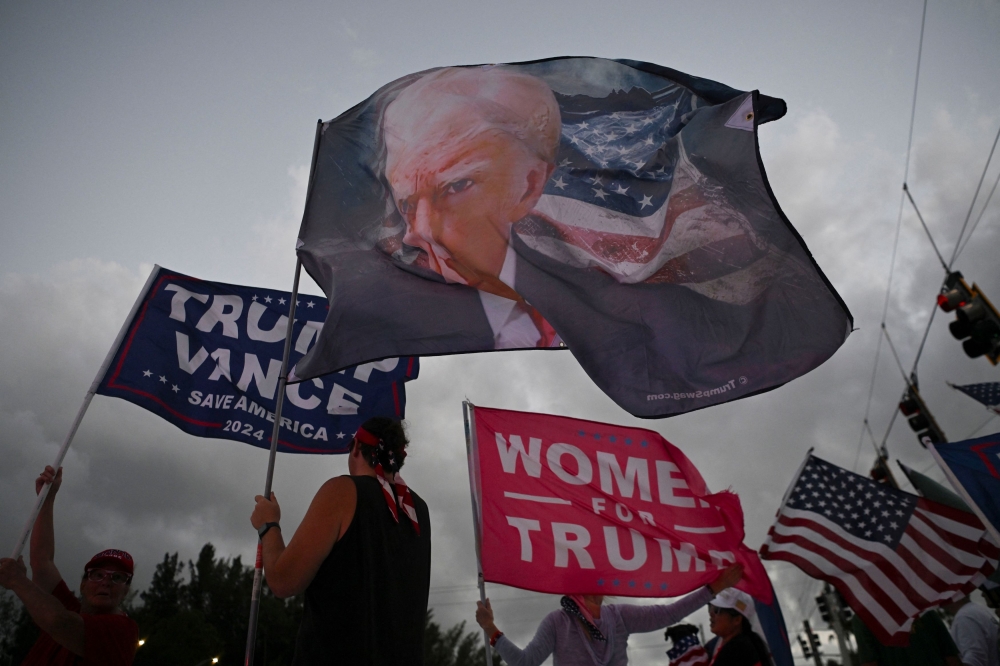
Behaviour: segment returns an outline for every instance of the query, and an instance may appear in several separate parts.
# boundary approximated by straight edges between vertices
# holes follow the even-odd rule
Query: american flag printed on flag
[[[988,382],[968,385],[951,385],[957,390],[962,392],[995,411],[1000,412],[1000,382]]]
[[[876,636],[886,645],[906,645],[913,620],[925,611],[970,593],[996,570],[999,549],[976,516],[912,495],[843,469],[810,455],[791,489],[761,549],[762,558],[792,562],[812,577],[832,583]]]
[[[673,647],[667,651],[667,655],[670,660],[669,666],[707,666],[709,663],[708,654],[701,644],[697,634],[691,634],[674,642]]]
[[[744,217],[722,198],[719,184],[711,181],[691,163],[680,130],[699,102],[685,86],[673,85],[651,93],[635,88],[599,99],[578,95],[570,97],[558,95],[563,120],[560,150],[556,168],[536,209],[548,218],[541,226],[528,219],[515,227],[515,232],[532,248],[563,259],[568,265],[600,269],[624,283],[680,283],[725,302],[745,303],[759,294],[763,281],[746,277],[766,270],[769,249]],[[730,125],[752,130],[753,102],[749,96],[730,120]],[[748,269],[742,280],[726,280],[722,278]]]

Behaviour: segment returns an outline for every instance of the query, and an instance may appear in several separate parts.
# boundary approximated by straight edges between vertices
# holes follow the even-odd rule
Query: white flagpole
[[[53,469],[58,471],[95,394],[122,342],[141,304],[146,297],[156,277],[161,269],[159,265],[155,265],[132,307],[132,308],[91,385],[61,446],[52,465]],[[15,560],[20,557],[29,537],[41,508],[51,489],[51,484],[44,484],[37,496],[36,501],[16,543],[11,557]]]
[[[463,404],[463,408],[470,479],[470,491],[472,502],[472,507],[478,574],[478,586],[480,594],[480,602],[486,603],[485,584],[481,561],[481,517],[478,496],[478,448],[475,426],[474,404],[466,400]],[[484,628],[484,643],[486,662],[486,666],[492,666],[492,647],[489,641],[490,637]]]

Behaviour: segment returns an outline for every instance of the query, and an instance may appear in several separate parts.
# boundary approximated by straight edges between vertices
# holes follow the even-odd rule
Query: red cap
[[[85,566],[84,570],[87,571],[109,565],[116,565],[121,570],[129,574],[134,574],[134,564],[132,556],[128,553],[122,550],[112,549],[108,549],[95,554]]]

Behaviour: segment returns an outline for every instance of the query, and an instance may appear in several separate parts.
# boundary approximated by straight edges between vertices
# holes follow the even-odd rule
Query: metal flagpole
[[[477,468],[476,461],[478,454],[475,426],[474,405],[466,399],[463,403],[463,410],[470,478],[470,492],[471,496],[478,574],[478,585],[480,596],[480,601],[485,605],[486,601],[485,584],[481,561],[481,527],[480,512],[478,500]],[[483,629],[486,666],[492,666],[492,647],[490,643],[490,638]]]
[[[291,343],[293,335],[301,266],[301,259],[297,259],[292,290],[283,356],[279,380],[267,471],[263,496],[270,499],[274,468],[280,431],[283,402],[286,390]],[[263,565],[262,542],[259,538],[256,556],[245,658],[245,666],[249,666],[253,664],[260,599],[263,577]]]
[[[270,498],[273,473],[279,436],[283,401],[286,390],[291,343],[293,334],[301,266],[301,259],[297,257],[286,332],[286,336],[279,382],[274,424],[272,431],[271,444],[263,497]],[[261,590],[263,579],[263,562],[262,543],[259,538],[255,561],[255,568],[246,648],[245,653],[245,666],[252,666],[254,656]],[[323,122],[318,119],[316,129],[309,181],[307,189],[304,216],[307,212],[315,175],[319,144]]]
[[[156,277],[160,270],[160,266],[155,265],[132,307],[132,308],[91,385],[61,446],[52,465],[53,469],[58,471],[68,450],[96,392],[121,344],[141,304],[146,297]],[[51,489],[51,484],[44,484],[37,496],[35,504],[21,532],[11,557],[16,560],[21,554],[27,542],[41,508]]]

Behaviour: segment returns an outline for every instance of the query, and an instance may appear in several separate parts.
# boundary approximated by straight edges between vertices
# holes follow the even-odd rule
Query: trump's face
[[[506,256],[511,225],[528,215],[536,205],[550,176],[559,140],[560,114],[554,95],[546,85],[534,77],[496,69],[450,68],[431,73],[405,89],[387,107],[382,127],[386,151],[385,173],[397,208],[407,224],[403,243],[424,250],[428,266],[451,282],[466,284],[509,297],[517,297],[498,280]]]
[[[407,224],[403,243],[423,249],[426,253],[430,268],[451,281],[482,288],[499,275],[506,255],[511,225],[529,214],[538,201],[551,170],[550,165],[534,156],[516,139],[503,132],[493,130],[479,133],[461,142],[441,146],[439,150],[420,153],[395,164],[388,177],[398,209]]]

